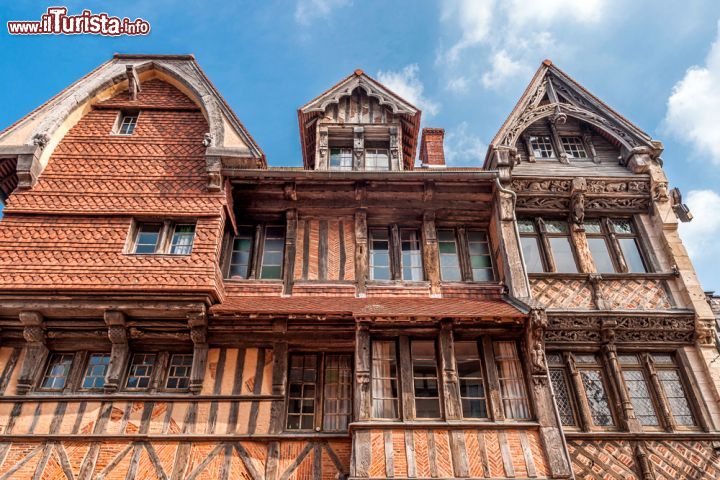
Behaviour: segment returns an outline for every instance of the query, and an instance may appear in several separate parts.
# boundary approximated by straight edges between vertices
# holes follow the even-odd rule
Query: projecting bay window
[[[139,255],[158,255],[162,254],[177,255],[191,255],[194,242],[196,226],[194,222],[151,221],[149,222],[135,222],[128,252]]]
[[[476,282],[491,281],[495,279],[489,240],[487,232],[480,230],[461,228],[441,228],[437,230],[437,235],[441,280],[447,282],[472,281]]]
[[[438,348],[436,340],[402,337],[391,340],[384,339],[373,340],[371,348],[371,415],[372,419],[397,420],[441,420],[444,416],[446,402],[451,401],[443,390]],[[514,340],[494,340],[482,337],[474,340],[462,340],[455,342],[453,347],[459,385],[459,400],[463,419],[491,419],[491,398],[498,398],[496,408],[500,413],[493,416],[493,420],[528,420],[532,417],[523,368],[517,344]],[[489,395],[489,388],[494,389],[495,394]],[[486,347],[489,355],[482,354]]]
[[[277,225],[259,225],[255,226],[238,226],[238,236],[233,238],[231,246],[232,250],[227,261],[226,272],[226,278],[233,279],[254,279],[273,280],[282,279],[285,238],[285,227]]]
[[[636,228],[632,219],[604,218],[600,219],[586,219],[584,225],[588,246],[598,273],[626,272],[633,273],[644,273],[648,271],[647,264],[636,233]]]
[[[562,426],[587,430],[601,430],[616,429],[621,412],[616,412],[609,391],[624,391],[639,425],[645,430],[664,430],[692,429],[697,428],[695,409],[687,392],[681,370],[677,365],[672,354],[662,353],[643,354],[629,353],[617,353],[620,368],[618,385],[612,378],[595,355],[590,353],[548,352],[547,357],[550,376]]]
[[[369,228],[370,241],[369,256],[369,279],[377,281],[402,280],[408,282],[424,281],[420,232],[416,229],[399,228],[394,225],[390,227],[376,228]]]
[[[565,273],[577,273],[578,269],[573,245],[570,236],[568,222],[556,220],[545,220],[539,219],[522,219],[518,221],[522,251],[528,273],[552,272]]]
[[[332,354],[328,353],[314,354],[304,354],[299,353],[290,355],[290,365],[288,381],[287,419],[286,430],[313,431],[347,431],[352,413],[352,356],[347,354]]]

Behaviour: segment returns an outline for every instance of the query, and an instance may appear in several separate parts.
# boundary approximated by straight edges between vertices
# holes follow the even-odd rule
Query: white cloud
[[[437,114],[440,108],[439,104],[425,97],[423,92],[425,87],[418,76],[419,68],[417,64],[406,65],[401,71],[379,71],[377,75],[379,81],[391,90],[420,109],[424,113],[430,116]]]
[[[446,87],[450,90],[457,93],[463,93],[467,91],[469,87],[469,82],[466,77],[461,75],[452,79],[448,80]]]
[[[681,140],[692,144],[698,153],[708,155],[713,163],[720,164],[720,90],[718,86],[720,82],[720,32],[708,55],[704,66],[694,66],[688,69],[683,79],[675,85],[667,103],[668,110],[664,122],[669,133]]]
[[[556,52],[566,48],[571,48],[571,44],[561,44],[555,40],[556,34],[569,32],[576,28],[581,28],[601,23],[609,0],[446,0],[441,18],[447,26],[447,34],[454,38],[448,48],[439,52],[437,63],[448,69],[451,79],[447,83],[447,88],[453,91],[453,81],[462,74],[458,70],[475,70],[478,64],[482,65],[483,72],[472,78],[466,78],[466,88],[473,80],[489,89],[501,87],[514,77],[525,79],[534,66],[551,51]]]
[[[469,126],[467,122],[463,122],[451,131],[446,132],[444,146],[446,162],[449,166],[481,167],[484,161],[487,145],[477,136],[467,131]]]
[[[694,263],[698,265],[702,265],[707,269],[708,264],[720,269],[720,244],[717,240],[720,235],[720,195],[713,190],[694,190],[689,192],[685,200],[694,218],[690,223],[680,223],[680,232],[685,246]]]
[[[302,25],[309,25],[313,19],[328,17],[334,9],[352,4],[350,0],[298,0],[296,4],[295,13],[295,20]]]

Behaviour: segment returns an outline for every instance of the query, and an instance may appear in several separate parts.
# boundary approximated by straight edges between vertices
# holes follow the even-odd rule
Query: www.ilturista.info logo
[[[111,16],[106,13],[95,14],[88,10],[84,10],[78,15],[67,15],[68,9],[64,7],[49,7],[46,13],[42,15],[39,21],[7,21],[8,33],[15,35],[66,35],[89,34],[108,36],[135,35],[147,35],[150,31],[150,23],[140,18],[133,20]]]

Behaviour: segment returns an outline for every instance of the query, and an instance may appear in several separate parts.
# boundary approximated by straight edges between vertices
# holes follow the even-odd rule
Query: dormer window
[[[571,136],[573,137],[561,137],[561,142],[564,150],[568,158],[577,159],[586,159],[588,158],[582,139],[579,137]]]
[[[117,135],[132,135],[135,129],[137,123],[138,117],[138,112],[121,112],[118,121],[116,132]]]
[[[353,171],[352,148],[330,148],[330,170]]]
[[[555,158],[555,155],[550,136],[530,136],[530,147],[532,151],[534,158],[539,159],[546,159]]]

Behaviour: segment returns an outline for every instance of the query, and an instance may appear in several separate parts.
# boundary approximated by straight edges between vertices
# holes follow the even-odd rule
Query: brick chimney
[[[424,168],[445,168],[444,145],[443,146],[444,133],[444,129],[440,128],[424,128],[422,131],[420,154],[421,166]]]

